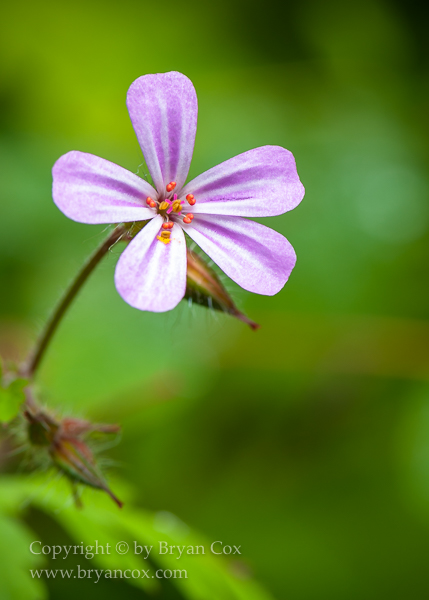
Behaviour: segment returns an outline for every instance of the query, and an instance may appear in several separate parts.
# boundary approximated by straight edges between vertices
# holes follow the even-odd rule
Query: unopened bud
[[[109,488],[95,461],[93,454],[85,443],[77,437],[63,437],[59,436],[54,441],[49,450],[52,459],[55,465],[71,479],[74,483],[79,482],[94,488],[103,490],[111,497],[121,509],[122,503],[113,493]]]
[[[122,508],[122,503],[112,492],[109,488],[106,481],[97,464],[94,455],[84,440],[84,436],[93,433],[118,433],[120,429],[118,425],[94,424],[81,419],[67,418],[60,420],[41,410],[34,410],[30,408],[23,413],[28,423],[28,437],[31,444],[37,447],[46,446],[49,454],[55,466],[69,478],[74,485],[79,482],[91,487],[103,490],[115,501],[118,506]]]

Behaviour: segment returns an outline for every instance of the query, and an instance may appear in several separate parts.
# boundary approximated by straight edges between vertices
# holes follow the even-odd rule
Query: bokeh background
[[[123,424],[122,442],[107,451],[112,473],[133,490],[133,507],[182,522],[207,540],[242,545],[241,577],[255,577],[270,598],[297,600],[424,599],[429,595],[429,188],[427,12],[418,2],[366,0],[348,2],[307,0],[298,3],[249,0],[192,1],[78,0],[68,2],[23,0],[2,6],[0,22],[0,332],[0,353],[9,360],[22,360],[59,295],[87,255],[103,239],[103,227],[72,223],[60,213],[51,200],[51,167],[59,156],[74,148],[99,155],[143,175],[143,159],[125,107],[126,90],[142,74],[178,70],[192,78],[199,98],[199,120],[191,177],[236,154],[263,144],[278,144],[293,151],[307,196],[292,213],[262,221],[287,236],[298,254],[297,266],[285,288],[274,298],[252,295],[223,279],[238,305],[262,326],[256,333],[227,316],[184,303],[170,314],[148,314],[131,309],[117,294],[112,281],[118,246],[92,276],[56,336],[37,379],[42,399],[63,413]],[[29,555],[24,536],[54,544],[70,538],[53,507],[35,507],[21,499],[12,520],[22,528],[21,555]],[[141,598],[150,593],[121,581],[96,585],[83,581],[45,581],[33,598]],[[167,582],[158,591],[158,598],[193,597]],[[9,481],[16,466],[2,452],[3,481]],[[6,547],[3,556],[3,574],[17,563]],[[0,532],[10,545],[19,536],[5,527]],[[88,511],[100,495],[93,492],[83,496]],[[15,591],[4,599],[33,596]],[[221,591],[212,598],[239,598]]]

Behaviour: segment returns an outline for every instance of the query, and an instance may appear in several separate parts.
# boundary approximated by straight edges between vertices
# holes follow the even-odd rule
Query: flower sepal
[[[131,241],[147,224],[150,220],[143,220],[139,221],[124,223],[124,228],[126,232],[124,237],[124,241]]]
[[[199,256],[187,248],[187,283],[186,287],[185,298],[199,305],[214,309],[231,315],[247,324],[254,330],[261,327],[250,319],[237,308],[214,270]]]

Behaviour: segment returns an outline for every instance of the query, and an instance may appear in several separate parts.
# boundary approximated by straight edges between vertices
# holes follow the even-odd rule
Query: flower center
[[[179,199],[176,193],[174,194],[172,199],[167,197],[161,198],[166,195],[164,192],[158,200],[155,200],[148,196],[145,203],[150,207],[156,209],[157,214],[161,215],[164,219],[160,233],[157,237],[159,241],[167,245],[171,240],[171,229],[173,228],[174,222],[172,219],[173,216],[181,216],[184,200]],[[191,223],[194,216],[192,213],[187,213],[183,219],[183,223],[187,224]],[[193,206],[197,202],[192,194],[187,194],[186,199],[189,205]],[[166,187],[166,192],[170,193],[176,188],[176,182],[170,182]]]

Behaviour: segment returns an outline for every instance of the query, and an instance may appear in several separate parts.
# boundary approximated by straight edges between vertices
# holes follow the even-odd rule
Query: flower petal
[[[172,230],[171,241],[167,246],[156,238],[160,230],[163,220],[159,214],[144,227],[140,233],[134,238],[118,260],[115,273],[115,284],[119,293],[126,302],[137,309],[157,312],[172,310],[184,296],[186,287],[186,244],[184,235],[180,226],[175,224]]]
[[[258,223],[237,217],[197,215],[190,225],[183,225],[184,230],[221,269],[232,279],[246,290],[265,295],[274,295],[284,286],[296,262],[296,256],[292,246],[282,235],[273,230]]]
[[[192,83],[185,75],[177,72],[142,76],[132,83],[128,91],[127,98],[127,106],[134,129],[143,152],[145,160],[155,185],[159,192],[164,191],[167,184],[172,181],[177,182],[177,189],[181,188],[185,183],[192,157],[196,131],[198,107],[196,93]]]
[[[75,221],[92,224],[127,222],[149,219],[154,216],[154,212],[144,205],[147,196],[153,196],[157,193],[152,186],[138,176],[111,162],[91,154],[76,151],[72,151],[59,158],[53,168],[53,198],[55,203],[64,214]]]
[[[187,184],[181,193],[182,198],[191,193],[197,201],[193,209],[194,213],[252,217],[271,216],[282,214],[296,207],[303,198],[305,190],[299,179],[296,168],[295,160],[291,152],[279,146],[263,146],[238,155],[210,169]]]

